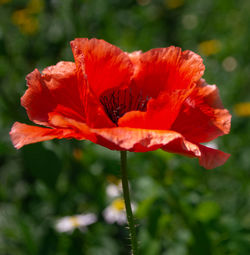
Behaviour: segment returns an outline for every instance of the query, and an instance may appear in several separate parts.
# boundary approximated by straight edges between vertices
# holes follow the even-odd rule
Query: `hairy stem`
[[[126,211],[128,223],[129,230],[131,242],[132,252],[133,255],[137,255],[138,253],[137,242],[135,226],[134,222],[134,218],[132,212],[130,198],[128,182],[127,171],[127,152],[125,151],[121,151],[121,167],[122,181],[123,193],[125,204]]]

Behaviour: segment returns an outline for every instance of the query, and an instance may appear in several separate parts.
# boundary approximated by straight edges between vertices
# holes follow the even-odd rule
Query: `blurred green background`
[[[245,255],[250,254],[250,120],[250,105],[241,105],[241,110],[235,111],[235,104],[250,101],[250,32],[250,0],[244,0],[107,0],[61,0],[0,0],[0,255],[63,255],[70,254],[105,255],[128,254],[128,232],[124,225],[110,224],[103,218],[103,212],[112,200],[105,191],[114,175],[119,179],[119,153],[90,143],[71,140],[56,140],[27,146],[18,151],[13,148],[8,134],[14,121],[30,123],[24,110],[20,105],[20,98],[26,89],[24,77],[36,67],[40,70],[61,60],[73,61],[69,41],[77,37],[101,38],[127,51],[142,50],[173,45],[196,52],[202,56],[206,65],[205,78],[209,84],[218,84],[224,105],[233,114],[231,134],[217,139],[216,143],[221,150],[231,153],[231,157],[225,165],[214,170],[206,170],[200,167],[197,160],[159,151],[144,153],[128,153],[129,175],[133,201],[137,204],[136,216],[137,220],[140,254],[149,255]],[[89,226],[86,231],[81,231],[77,228],[68,233],[62,233],[55,229],[56,220],[64,217],[88,212],[95,213],[98,218],[97,222]]]

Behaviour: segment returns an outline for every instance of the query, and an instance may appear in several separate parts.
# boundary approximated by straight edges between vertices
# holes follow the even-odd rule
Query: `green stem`
[[[125,204],[126,211],[130,236],[132,249],[132,253],[133,255],[137,255],[138,253],[137,244],[136,233],[133,215],[132,212],[130,198],[128,182],[127,171],[127,155],[126,151],[121,151],[121,165],[122,181],[123,193]]]

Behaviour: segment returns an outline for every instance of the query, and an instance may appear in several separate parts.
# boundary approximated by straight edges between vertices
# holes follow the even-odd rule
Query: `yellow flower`
[[[120,225],[126,224],[127,220],[125,209],[124,199],[118,198],[114,200],[103,212],[104,219],[110,224],[112,224],[116,222]]]
[[[41,11],[43,7],[43,1],[39,0],[32,0],[30,1],[29,1],[26,8],[15,11],[12,15],[12,22],[19,27],[20,31],[24,34],[30,35],[35,34],[38,30],[39,26],[37,17],[34,15]]]
[[[209,56],[215,54],[219,52],[221,48],[221,44],[220,41],[216,40],[206,40],[208,41],[204,41],[199,44],[198,48],[200,53],[206,56]]]
[[[29,14],[27,10],[27,9],[16,10],[12,15],[12,20],[15,25],[17,25],[23,34],[28,34],[28,35],[36,33],[36,32],[38,29],[38,22],[36,18],[30,15]]]
[[[119,199],[114,200],[111,205],[114,209],[118,211],[122,211],[125,210],[125,204],[123,199],[119,198]]]
[[[104,219],[110,224],[112,224],[116,222],[120,225],[126,224],[127,222],[127,218],[125,208],[125,204],[123,199],[122,198],[118,198],[112,201],[112,202],[103,212]],[[134,211],[136,207],[134,203],[131,204],[132,210],[133,211]]]
[[[237,116],[244,117],[250,116],[250,102],[243,102],[245,103],[240,103],[235,105],[234,107],[234,111]]]

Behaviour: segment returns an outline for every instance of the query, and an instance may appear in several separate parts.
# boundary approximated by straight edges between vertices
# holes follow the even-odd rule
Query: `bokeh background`
[[[40,70],[61,60],[73,61],[69,41],[77,37],[101,38],[127,51],[142,50],[173,45],[196,52],[203,57],[206,68],[204,78],[211,84],[216,83],[220,89],[222,100],[233,116],[231,133],[216,140],[213,145],[233,155],[225,165],[214,170],[206,170],[200,167],[197,160],[167,153],[159,150],[142,154],[138,153],[128,153],[129,175],[133,201],[137,205],[136,213],[140,253],[146,255],[246,255],[250,253],[250,103],[250,63],[250,0],[242,0],[75,0],[0,0],[0,255],[64,255],[68,254],[105,255],[128,254],[128,232],[125,226],[117,223],[111,224],[105,220],[103,211],[112,204],[119,211],[121,206],[112,199],[106,189],[112,182],[115,186],[119,177],[119,153],[87,142],[68,140],[56,140],[27,146],[18,151],[13,148],[8,134],[14,121],[30,123],[24,110],[20,105],[20,98],[26,89],[25,76],[35,68]],[[93,213],[98,217],[96,222],[83,229],[82,223],[73,215]],[[64,216],[72,216],[66,220],[70,231],[64,232],[56,227],[56,223]]]

